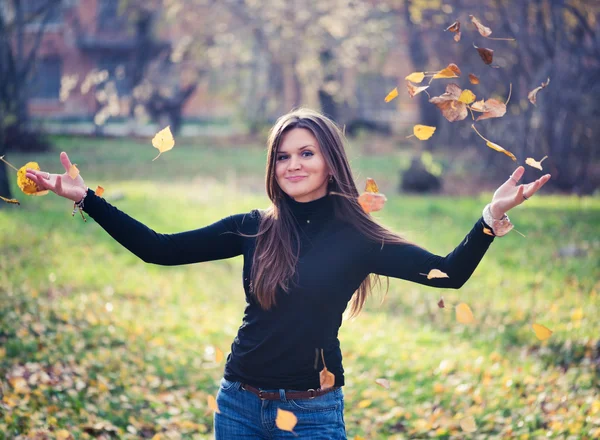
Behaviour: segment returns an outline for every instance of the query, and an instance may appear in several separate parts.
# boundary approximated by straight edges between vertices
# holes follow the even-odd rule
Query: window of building
[[[61,77],[62,63],[61,59],[56,57],[57,58],[46,58],[38,61],[31,81],[30,94],[30,98],[45,99],[59,99],[61,82]]]
[[[129,70],[130,68],[130,64],[128,58],[121,56],[112,56],[110,57],[105,57],[100,60],[97,67],[100,70],[106,70],[109,74],[109,80],[114,82],[116,86],[118,95],[121,96],[131,95],[132,89],[131,79]]]

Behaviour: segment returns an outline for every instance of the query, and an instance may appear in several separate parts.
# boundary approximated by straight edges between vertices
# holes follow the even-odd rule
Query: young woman
[[[145,262],[164,265],[188,264],[244,256],[243,277],[246,305],[243,321],[233,342],[217,397],[220,412],[214,416],[216,439],[266,439],[293,438],[294,434],[277,428],[275,422],[278,408],[293,412],[299,420],[293,431],[301,438],[320,439],[345,439],[342,353],[337,335],[346,306],[354,314],[359,312],[379,275],[395,277],[439,288],[460,288],[472,274],[494,238],[505,234],[513,227],[505,213],[526,200],[548,181],[550,174],[526,185],[517,185],[525,169],[519,167],[499,189],[463,241],[445,257],[434,255],[379,225],[361,207],[357,200],[359,196],[344,148],[342,133],[332,121],[315,111],[301,108],[279,118],[269,135],[266,171],[266,192],[272,203],[267,209],[229,216],[207,227],[175,234],[159,234],[115,208],[86,187],[81,175],[74,180],[67,176],[29,169],[26,175],[39,185],[75,202],[81,207],[116,240]],[[321,387],[320,374],[325,365],[334,376],[333,386]],[[425,276],[433,268],[447,273],[448,277],[429,279]],[[380,209],[385,201],[383,196],[374,196],[370,201],[374,210]],[[62,152],[61,161],[67,173],[71,164],[66,154]]]

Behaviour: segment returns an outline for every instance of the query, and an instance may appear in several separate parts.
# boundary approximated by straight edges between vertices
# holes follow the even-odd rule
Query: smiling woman
[[[232,344],[216,400],[219,410],[214,416],[216,440],[238,438],[271,439],[291,438],[290,423],[282,424],[279,416],[286,413],[296,435],[313,439],[345,439],[343,388],[345,380],[338,332],[348,303],[352,313],[359,313],[378,276],[389,276],[441,288],[459,288],[469,279],[495,237],[506,234],[512,227],[505,213],[529,198],[549,179],[547,175],[527,185],[518,184],[524,170],[520,166],[499,189],[460,244],[446,256],[435,255],[407,241],[378,223],[358,203],[359,195],[344,148],[343,135],[334,122],[316,111],[301,108],[279,118],[269,135],[266,172],[266,191],[271,203],[266,209],[231,215],[208,226],[175,234],[158,233],[114,207],[86,186],[81,176],[69,177],[71,162],[65,153],[60,153],[65,174],[53,174],[46,171],[29,169],[26,175],[42,188],[74,201],[117,241],[148,264],[181,265],[244,256],[243,277],[246,305],[242,323]],[[446,274],[445,279],[427,276],[435,269]],[[380,198],[379,209],[386,199]]]

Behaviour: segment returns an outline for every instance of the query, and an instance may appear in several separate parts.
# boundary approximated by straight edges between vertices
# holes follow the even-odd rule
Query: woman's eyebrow
[[[308,144],[298,148],[299,152],[300,151],[308,147],[313,147],[314,149],[314,145],[310,144]],[[283,150],[278,150],[278,154],[285,153],[287,152]]]

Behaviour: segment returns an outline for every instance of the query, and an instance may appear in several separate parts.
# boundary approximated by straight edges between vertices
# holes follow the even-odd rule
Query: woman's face
[[[284,134],[276,155],[276,163],[275,172],[277,182],[282,190],[297,202],[309,202],[320,198],[326,195],[329,176],[329,171],[319,145],[316,139],[310,130],[302,128],[294,128]]]

